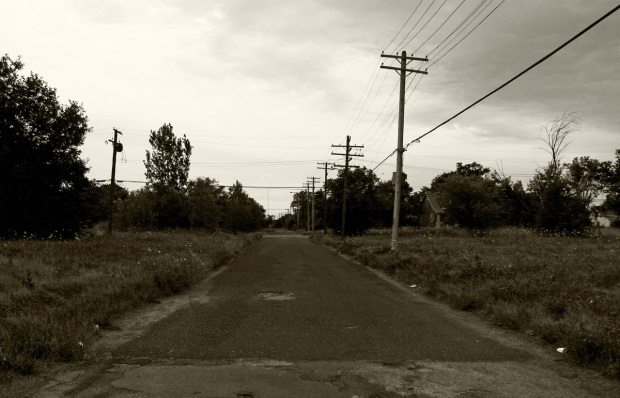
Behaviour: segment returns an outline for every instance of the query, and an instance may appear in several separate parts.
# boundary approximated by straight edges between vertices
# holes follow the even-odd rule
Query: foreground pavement
[[[88,363],[68,365],[50,370],[31,386],[31,396],[39,398],[72,396],[82,397],[374,397],[620,397],[620,383],[604,379],[594,373],[565,364],[559,353],[537,344],[535,339],[493,327],[475,315],[455,311],[421,296],[413,290],[342,257],[330,249],[297,235],[272,235],[253,245],[233,262],[187,293],[135,311],[117,322],[121,330],[105,332],[95,347],[97,359]]]

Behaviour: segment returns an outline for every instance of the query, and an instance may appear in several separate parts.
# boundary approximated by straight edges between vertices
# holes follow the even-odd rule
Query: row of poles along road
[[[400,63],[400,67],[394,67],[381,65],[381,69],[389,69],[397,71],[400,76],[400,90],[398,136],[398,145],[395,151],[397,155],[397,168],[393,178],[395,188],[394,199],[393,220],[391,246],[391,250],[397,250],[400,207],[400,201],[403,163],[402,158],[403,152],[407,149],[403,149],[404,110],[405,102],[406,77],[413,73],[427,74],[426,71],[416,70],[407,68],[408,64],[413,61],[428,62],[427,58],[408,57],[405,50],[399,55],[387,55],[382,52],[381,57],[395,59]],[[413,143],[417,143],[421,139],[457,117],[492,95],[505,87],[545,61],[614,13],[620,9],[619,5],[595,21],[564,43],[508,81],[435,127],[407,144],[407,147]],[[348,167],[358,167],[348,165],[353,156],[363,156],[349,153],[352,148],[363,148],[363,146],[354,146],[350,145],[351,136],[347,136],[346,145],[332,145],[332,147],[346,148],[344,154],[331,153],[333,154],[345,156],[345,165],[339,165],[328,163],[319,163],[325,171],[325,182],[327,178],[327,170],[336,167],[344,167],[344,181],[341,235],[344,239],[345,233],[347,185]],[[113,142],[113,160],[111,182],[111,192],[114,192],[115,178],[116,152],[122,152],[122,145],[117,141],[118,135],[123,133],[114,128],[114,139],[106,142]],[[112,214],[109,215],[109,233],[112,229]],[[315,183],[318,178],[311,177],[313,192]],[[313,205],[312,215],[313,213],[312,230],[314,230],[314,202]],[[309,181],[305,187],[309,191]],[[384,161],[394,154],[393,151]],[[109,195],[111,201],[113,195]],[[299,226],[299,217],[297,222]],[[377,167],[384,162],[382,161]]]
[[[406,83],[406,77],[413,73],[427,74],[428,72],[406,68],[411,61],[428,61],[427,58],[408,57],[405,50],[401,55],[389,55],[381,53],[381,57],[395,59],[400,63],[400,67],[394,67],[381,65],[381,68],[395,70],[400,76],[400,89],[398,135],[397,160],[397,168],[393,178],[394,188],[394,200],[391,250],[396,250],[398,235],[403,162],[402,157],[404,152],[403,145],[404,115]],[[347,192],[348,186],[348,168],[356,168],[360,166],[350,165],[350,161],[355,157],[363,157],[363,155],[351,153],[352,149],[363,149],[364,145],[351,145],[351,136],[347,135],[346,145],[332,145],[332,148],[344,148],[344,153],[332,153],[332,155],[344,156],[344,165],[326,162],[320,163],[318,168],[325,171],[325,183],[327,179],[327,171],[339,168],[344,168],[343,177],[344,181],[341,229],[341,237],[345,238]],[[108,141],[112,143],[113,160],[112,158],[111,191],[114,193],[116,161],[116,154],[124,149],[118,141],[118,136],[121,132],[114,127],[114,139]],[[315,229],[315,221],[314,196],[315,184],[320,178],[310,176],[304,186],[309,197],[310,183],[312,187],[312,220],[311,231]],[[112,211],[109,217],[108,232],[112,233],[113,216]],[[307,224],[310,230],[310,208],[307,212],[308,219]],[[327,209],[324,205],[324,221],[327,218]],[[324,233],[326,233],[326,223],[324,222]],[[114,195],[110,195],[111,202]],[[326,185],[324,191],[326,196]],[[299,218],[296,223],[299,225]],[[109,207],[112,208],[112,202]]]
[[[406,51],[402,51],[401,55],[389,55],[382,53],[380,57],[395,59],[400,63],[400,67],[384,66],[382,63],[381,68],[395,70],[400,76],[400,87],[399,110],[398,128],[397,167],[393,177],[394,191],[393,223],[392,228],[391,250],[396,250],[397,246],[400,211],[400,203],[402,180],[403,158],[404,117],[406,82],[406,77],[413,73],[426,74],[428,72],[407,68],[408,64],[413,61],[418,61],[427,62],[428,58],[410,57],[407,56]],[[353,157],[363,157],[363,154],[352,154],[350,150],[363,148],[363,146],[351,145],[351,136],[347,135],[346,140],[346,145],[332,145],[332,148],[345,148],[344,153],[336,153],[332,152],[332,155],[344,156],[345,161],[343,165],[325,162],[319,164],[318,169],[323,169],[325,173],[325,184],[327,180],[327,171],[336,168],[344,168],[343,179],[343,199],[341,229],[341,236],[344,240],[345,235],[346,217],[346,206],[348,183],[348,172],[349,168],[357,168],[360,166],[354,166],[349,164]],[[307,182],[303,184],[309,196],[310,184],[312,184],[312,221],[310,224],[310,208],[307,209],[308,222],[307,220],[308,229],[314,230],[314,223],[315,219],[314,214],[314,196],[315,182],[321,179],[314,177],[309,177]],[[324,220],[326,220],[326,206],[324,206]],[[326,224],[324,221],[324,234],[326,234]],[[326,197],[326,185],[324,185],[324,192]],[[307,201],[307,206],[310,207],[310,201]],[[299,225],[299,218],[296,223]]]

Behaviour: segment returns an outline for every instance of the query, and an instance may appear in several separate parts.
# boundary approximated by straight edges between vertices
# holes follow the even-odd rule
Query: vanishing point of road
[[[303,236],[280,233],[266,236],[246,250],[235,260],[187,293],[130,313],[118,322],[121,330],[106,332],[97,345],[100,357],[94,363],[71,365],[47,376],[46,382],[32,396],[39,398],[71,396],[78,397],[199,397],[205,398],[294,397],[470,397],[620,397],[620,383],[603,379],[591,372],[572,367],[561,360],[561,354],[540,345],[532,338],[494,327],[475,315],[456,311],[419,295],[416,290],[393,281]]]

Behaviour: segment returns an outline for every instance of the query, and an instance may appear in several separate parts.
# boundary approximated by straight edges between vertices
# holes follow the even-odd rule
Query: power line
[[[369,88],[373,79],[376,80],[375,73],[378,77],[378,71],[377,66],[381,63],[381,58],[378,58],[377,62],[373,69],[373,71],[366,86],[355,107],[353,112],[349,118],[345,126],[340,134],[347,132],[350,124],[356,114],[359,116],[358,109],[368,89],[368,96],[370,92]],[[355,119],[354,124],[357,119]],[[361,113],[361,108],[360,111]]]
[[[461,24],[462,28],[459,28],[457,33],[439,50],[437,55],[443,51],[467,29],[491,4],[493,0],[487,1],[489,0],[484,0],[479,6],[479,7],[474,10]],[[463,40],[461,40],[453,47],[455,47]],[[452,50],[452,48],[447,51],[444,55]],[[483,4],[485,7],[480,8]],[[473,30],[468,33],[469,35]]]
[[[433,61],[429,66],[429,68],[431,67],[442,59],[464,40],[472,33],[490,16],[506,1],[502,0],[499,4],[484,17],[480,22],[461,39],[438,59]]]
[[[413,53],[417,53],[420,49],[425,44],[444,26],[465,2],[465,0],[462,0],[462,1],[452,12],[436,30],[420,45],[417,49],[413,51]]]
[[[528,72],[545,61],[575,40],[581,36],[608,17],[620,9],[620,4],[609,12],[594,22],[554,50],[508,81],[464,109],[421,136],[411,141],[407,146],[407,147],[414,142],[421,139],[462,114],[484,100],[502,89]]]
[[[463,24],[467,22],[477,11],[482,5],[488,1],[489,0],[482,0],[466,18],[458,24],[456,28],[454,28],[452,32],[447,35],[442,42],[434,48],[429,52],[428,53],[428,57],[432,54],[439,48],[463,26]]]
[[[296,186],[267,186],[245,185],[241,184],[243,189],[301,189]],[[116,182],[123,183],[134,183],[147,184],[147,181],[127,180],[116,180]],[[231,188],[237,185],[229,185],[213,184],[216,186],[222,188]],[[97,183],[101,183],[106,182],[111,180],[109,179],[99,179],[97,180],[93,180]]]
[[[402,48],[406,47],[412,41],[418,36],[436,15],[447,1],[448,0],[444,0],[444,1],[437,9],[433,14],[428,20],[420,29]]]
[[[510,84],[531,70],[545,61],[594,27],[614,13],[620,8],[620,4],[601,17],[551,52],[530,66],[508,81],[489,93],[473,103],[456,114],[438,125],[432,129],[411,141],[406,145],[405,150],[412,144],[419,141],[423,138],[456,118],[473,107]],[[396,153],[396,150],[394,150],[372,170],[375,170],[388,159]]]
[[[420,1],[416,7],[414,9],[400,29],[394,37],[388,44],[385,48],[384,51],[385,53],[387,50],[387,49],[393,42],[396,38],[402,31],[406,25],[412,17],[417,10],[421,4],[423,0],[420,0]]]
[[[433,5],[435,4],[436,0],[433,0],[422,15],[410,30],[396,47],[396,50],[400,49],[403,42],[408,38],[409,34],[413,31]]]
[[[365,118],[367,114],[369,109],[372,105],[373,104],[387,77],[387,74],[385,74],[384,78],[381,83],[374,96],[371,102],[361,118],[360,121]],[[371,88],[367,95],[363,105],[360,109],[360,113],[358,114],[358,118],[364,108],[372,90],[374,88],[374,84],[376,83],[377,78],[379,75],[379,73],[377,73],[375,79]],[[352,126],[348,133],[349,133],[355,128],[355,124],[356,124],[358,119],[356,119],[356,120]]]
[[[383,142],[378,152],[382,150],[388,135],[389,130],[393,125],[396,119],[398,110],[397,107],[392,114],[393,116],[391,121],[386,129],[385,129],[383,137]],[[418,86],[421,80],[425,76],[420,73],[418,81],[414,87],[408,94],[405,102],[409,101],[410,97]],[[407,92],[409,89],[412,85],[416,78],[410,80],[407,87]],[[373,164],[378,155],[378,153],[373,160]],[[371,149],[374,145],[374,143],[369,146]],[[390,156],[394,155],[392,153]]]

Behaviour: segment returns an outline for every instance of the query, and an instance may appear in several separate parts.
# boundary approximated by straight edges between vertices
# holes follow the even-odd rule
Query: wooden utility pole
[[[352,160],[352,157],[363,157],[363,154],[351,154],[350,152],[352,148],[362,148],[365,146],[358,146],[350,145],[351,136],[347,136],[346,145],[332,145],[332,147],[337,147],[346,149],[344,154],[340,153],[336,153],[332,152],[332,155],[338,155],[345,156],[345,165],[333,165],[336,167],[344,167],[344,173],[343,180],[344,178],[343,195],[342,222],[341,223],[341,236],[343,240],[345,238],[346,216],[346,207],[348,176],[348,171],[349,167],[355,168],[359,168],[359,166],[350,166],[348,161]]]
[[[322,162],[324,163],[316,163],[323,166],[317,168],[320,169],[324,169],[325,174],[324,183],[324,193],[323,191],[324,199],[324,208],[323,217],[324,235],[326,235],[327,231],[327,178],[328,166],[330,170],[334,170],[334,163]]]
[[[113,145],[112,166],[111,177],[111,181],[109,193],[109,209],[108,230],[108,234],[112,233],[113,218],[114,210],[114,203],[115,185],[116,163],[117,152],[122,152],[123,148],[122,144],[118,142],[118,135],[123,133],[115,128],[113,128],[114,133],[114,137],[112,141]],[[110,140],[107,141],[110,142]]]
[[[312,224],[311,222],[312,228],[313,233],[315,229],[315,181],[320,179],[316,177],[308,177],[308,181],[310,182],[311,180],[312,184]]]
[[[406,51],[402,51],[402,56],[381,54],[381,57],[388,58],[393,58],[399,60],[400,64],[399,68],[392,67],[381,65],[381,68],[395,70],[399,73],[400,77],[399,121],[398,128],[397,167],[394,177],[394,184],[395,188],[394,195],[393,223],[392,230],[391,250],[394,251],[397,249],[397,244],[400,213],[400,203],[402,179],[403,154],[404,152],[403,146],[404,126],[405,93],[406,89],[406,77],[411,73],[416,73],[427,74],[426,71],[415,70],[407,68],[407,64],[412,61],[428,61],[428,58],[407,57]]]
[[[308,183],[304,183],[303,186],[306,190],[306,200],[307,218],[306,231],[310,231],[310,209],[309,192],[309,188],[310,184]]]

